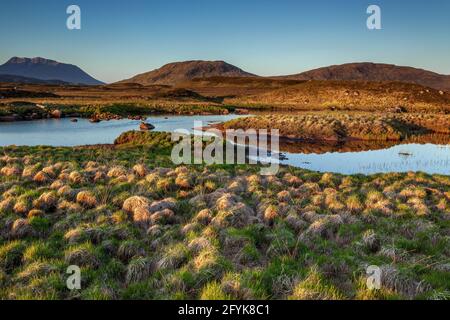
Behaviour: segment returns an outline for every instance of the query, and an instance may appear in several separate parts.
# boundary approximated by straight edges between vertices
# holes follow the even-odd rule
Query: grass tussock
[[[406,173],[348,176],[315,173],[306,170],[284,167],[274,176],[259,176],[257,166],[175,166],[168,160],[170,144],[149,142],[138,145],[131,139],[152,139],[161,142],[166,140],[154,133],[129,133],[122,136],[116,146],[87,148],[11,147],[1,149],[0,167],[8,167],[0,176],[0,299],[72,299],[74,294],[65,288],[66,270],[69,265],[78,265],[82,272],[82,290],[76,293],[76,298],[87,299],[327,299],[433,299],[445,297],[450,290],[449,272],[450,180],[448,176]],[[366,268],[377,264],[383,271],[380,290],[369,290],[366,285]]]

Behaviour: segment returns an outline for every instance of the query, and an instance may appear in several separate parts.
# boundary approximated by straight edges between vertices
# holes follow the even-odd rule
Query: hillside
[[[418,84],[440,90],[450,90],[450,76],[444,75],[421,69],[410,67],[399,66],[388,64],[366,63],[349,63],[351,64],[336,65],[317,69],[293,75],[278,77],[277,78],[283,79],[306,80],[352,80],[375,81],[395,81]]]
[[[61,81],[74,84],[97,85],[103,84],[102,82],[95,79],[78,67],[74,65],[61,63],[53,60],[44,59],[39,57],[35,58],[25,58],[13,57],[4,64],[0,66],[0,74],[17,76],[42,80]]]
[[[10,83],[31,84],[38,84],[59,85],[63,85],[68,83],[63,81],[57,80],[44,80],[33,78],[25,77],[21,76],[4,74],[0,74],[0,82],[3,83]]]
[[[158,69],[138,75],[129,79],[118,82],[121,83],[136,83],[144,85],[160,84],[161,85],[174,85],[197,78],[204,78],[220,76],[223,77],[252,77],[256,76],[223,61],[204,61],[198,60],[196,61],[190,61],[170,63]]]
[[[237,105],[283,107],[305,110],[321,110],[325,109],[336,110],[348,110],[375,111],[391,109],[398,109],[398,111],[443,111],[448,112],[450,107],[450,94],[444,92],[414,84],[394,82],[339,81],[321,81],[313,80],[296,85],[260,94],[230,99],[225,99],[225,103]]]
[[[257,94],[302,83],[305,81],[293,80],[282,80],[259,77],[209,77],[207,78],[197,78],[178,84],[177,87],[189,89],[205,96],[214,97],[232,97],[246,95]]]

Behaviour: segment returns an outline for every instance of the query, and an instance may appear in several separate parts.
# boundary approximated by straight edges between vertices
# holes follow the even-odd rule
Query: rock
[[[140,130],[144,131],[153,130],[155,128],[152,124],[143,122],[141,122],[140,127],[139,125]]]
[[[54,109],[51,113],[51,116],[54,118],[58,119],[62,117],[62,113],[61,111],[56,109],[55,111]]]
[[[74,118],[69,121],[73,122],[78,122],[78,119],[76,118]]]
[[[443,91],[439,91],[440,96],[441,95],[444,95],[444,92]]]
[[[98,118],[91,118],[89,121],[92,123],[99,123],[101,120]]]

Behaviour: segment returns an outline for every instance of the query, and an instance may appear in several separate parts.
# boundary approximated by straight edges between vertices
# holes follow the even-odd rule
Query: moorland
[[[260,176],[260,165],[174,165],[169,157],[173,144],[168,133],[134,131],[123,133],[113,144],[74,147],[10,146],[0,148],[0,299],[450,299],[450,176],[418,172],[344,175],[283,166],[275,176]],[[177,64],[115,84],[87,86],[62,83],[0,83],[0,121],[20,121],[46,118],[81,117],[101,121],[129,117],[143,117],[153,114],[206,114],[251,113],[256,115],[221,124],[220,128],[277,128],[294,148],[296,141],[326,141],[333,151],[338,151],[342,143],[354,144],[365,150],[376,140],[385,146],[410,141],[424,143],[439,136],[439,144],[448,144],[450,129],[450,94],[445,90],[447,78],[427,73],[426,82],[415,76],[423,71],[387,72],[383,65],[374,80],[334,79],[336,70],[279,78],[263,78],[221,64],[204,67],[189,62],[179,69]],[[83,289],[71,291],[66,288],[67,268],[71,265],[81,266]],[[382,269],[381,288],[374,290],[367,288],[367,267],[374,265]],[[359,66],[349,74],[359,77],[363,69]],[[192,64],[203,77],[192,77]],[[313,78],[317,75],[333,75],[333,79]],[[217,70],[227,72],[226,78],[217,74]],[[380,74],[390,74],[390,79],[380,78]],[[212,68],[215,73],[204,76]]]

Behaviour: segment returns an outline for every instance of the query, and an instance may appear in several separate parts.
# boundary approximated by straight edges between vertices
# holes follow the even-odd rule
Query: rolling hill
[[[25,58],[13,57],[4,64],[0,66],[0,74],[16,76],[41,80],[61,81],[73,84],[94,85],[99,85],[104,83],[95,79],[78,67],[74,65],[61,63],[53,60],[44,59],[39,57],[35,58]]]
[[[274,77],[280,79],[309,80],[350,80],[373,81],[395,81],[418,84],[440,90],[450,91],[450,76],[444,75],[421,69],[411,67],[399,66],[389,64],[369,63],[349,63],[351,64],[335,65],[308,71],[302,73],[286,76]]]
[[[241,69],[223,61],[208,61],[196,60],[192,61],[178,62],[167,64],[160,68],[149,72],[143,73],[126,80],[121,81],[118,83],[137,83],[143,85],[151,85],[155,84],[164,85],[174,85],[197,78],[222,77],[256,77],[253,74],[246,72]]]
[[[407,111],[411,112],[428,111],[450,112],[450,94],[430,88],[415,84],[388,81],[380,82],[371,81],[319,80],[311,80],[299,84],[254,95],[243,96],[229,99],[225,99],[224,103],[240,106],[269,107],[281,107],[299,110],[325,110],[374,111]]]
[[[63,81],[57,80],[44,80],[33,78],[25,77],[21,76],[4,74],[0,74],[0,82],[6,83],[10,83],[31,84],[35,84],[62,85],[67,84],[69,83]]]

